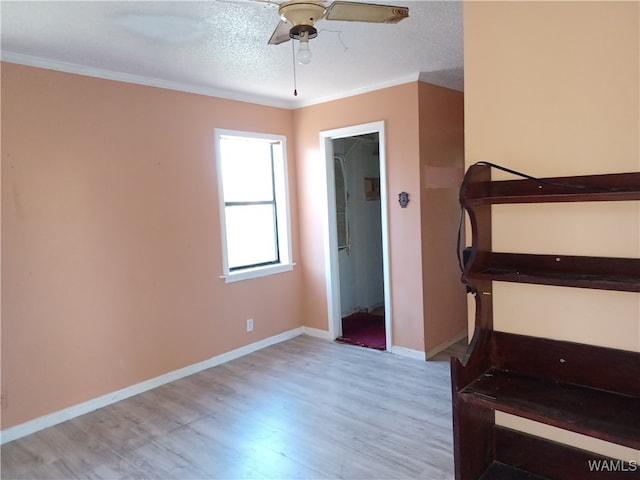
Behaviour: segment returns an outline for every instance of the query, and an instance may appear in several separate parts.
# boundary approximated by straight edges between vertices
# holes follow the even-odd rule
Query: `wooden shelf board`
[[[511,282],[552,285],[621,291],[640,292],[640,258],[594,257],[561,255],[494,252],[479,251],[472,255],[472,262],[468,267],[466,279],[493,280]]]
[[[494,267],[484,269],[476,273],[469,275],[470,280],[472,278],[518,283],[539,284],[585,288],[622,291],[636,292],[640,292],[640,280],[637,276],[625,275],[615,275],[605,276],[601,275],[567,272],[528,271]]]
[[[491,368],[459,392],[461,399],[468,403],[508,413],[632,448],[640,449],[640,425],[637,420],[640,409],[640,398],[620,394],[573,384],[545,380],[499,369]]]
[[[514,467],[527,472],[531,472],[544,478],[560,480],[589,479],[596,478],[600,480],[640,480],[640,471],[633,464],[550,440],[496,425],[494,429],[495,449],[493,461]],[[594,465],[607,465],[611,468],[605,467],[596,472]]]
[[[640,200],[640,193],[636,191],[620,192],[599,195],[592,193],[549,193],[545,195],[495,195],[484,197],[468,197],[465,204],[476,206],[482,205],[503,204],[549,203],[574,202],[607,201],[636,201]]]
[[[608,201],[629,201],[640,200],[640,173],[635,172],[624,174],[613,174],[567,177],[546,178],[538,180],[529,179],[494,181],[481,181],[468,184],[464,190],[464,200],[467,205],[507,204],[512,203],[569,202]]]

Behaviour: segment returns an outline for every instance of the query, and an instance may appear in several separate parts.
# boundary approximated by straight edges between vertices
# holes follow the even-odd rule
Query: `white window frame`
[[[293,270],[294,264],[292,257],[290,214],[287,159],[286,137],[281,135],[269,134],[223,129],[215,129],[216,169],[218,184],[220,218],[222,246],[222,259],[223,273],[221,277],[227,283],[270,275]],[[280,158],[274,158],[273,168],[276,200],[276,209],[279,262],[272,264],[261,266],[238,269],[233,271],[229,269],[225,210],[224,187],[221,173],[222,173],[221,151],[220,138],[225,137],[242,137],[250,139],[257,139],[280,144],[282,151]]]

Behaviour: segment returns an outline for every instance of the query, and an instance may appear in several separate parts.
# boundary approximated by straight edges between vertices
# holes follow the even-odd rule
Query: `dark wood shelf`
[[[475,205],[522,203],[608,201],[640,200],[640,173],[619,173],[613,174],[566,177],[556,177],[533,180],[529,179],[496,181],[482,181],[470,183],[462,187],[466,205]]]
[[[594,257],[484,252],[478,252],[478,260],[472,265],[470,270],[463,279],[473,284],[475,280],[493,280],[510,282],[551,285],[619,291],[640,292],[640,259],[634,258]]]
[[[493,327],[493,281],[499,281],[631,292],[640,292],[640,258],[628,258],[492,252],[491,205],[562,202],[640,201],[640,172],[553,178],[491,181],[491,168],[505,168],[480,162],[468,169],[460,190],[460,203],[467,212],[472,229],[472,246],[465,250],[462,280],[475,297],[476,307],[475,330],[467,352],[462,360],[451,358],[452,395],[456,480],[478,480],[543,479],[572,480],[580,478],[617,479],[640,479],[640,470],[634,462],[612,459],[556,442],[496,425],[494,412],[499,411],[630,448],[640,449],[640,353],[593,345],[495,331]],[[593,471],[592,464],[597,461],[620,467],[619,471]],[[615,318],[604,318],[603,322],[615,323]]]
[[[504,470],[515,475],[507,478],[580,479],[601,480],[638,480],[640,476],[640,471],[634,464],[614,459],[581,449],[565,445],[536,436],[523,433],[504,427],[494,426],[494,434],[496,457],[493,462],[499,466],[509,466],[512,470]],[[518,477],[517,475],[530,475],[530,477]],[[486,472],[491,472],[491,465]],[[488,478],[505,478],[493,476]],[[602,468],[596,469],[596,464]],[[601,466],[607,464],[607,469]]]
[[[640,449],[640,398],[572,384],[531,377],[495,368],[491,368],[469,385],[459,392],[461,399],[467,403],[508,413],[561,428],[633,448]]]

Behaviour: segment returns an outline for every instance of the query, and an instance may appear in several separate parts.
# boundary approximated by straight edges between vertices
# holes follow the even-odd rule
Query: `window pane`
[[[276,230],[273,205],[250,205],[248,206],[229,206],[225,208],[228,258],[229,269],[278,261],[276,237]]]
[[[271,144],[267,142],[240,138],[220,138],[221,167],[225,202],[250,201],[273,201],[273,179],[271,149]]]

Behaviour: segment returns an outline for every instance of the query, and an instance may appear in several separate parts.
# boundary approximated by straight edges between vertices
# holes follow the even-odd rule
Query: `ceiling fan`
[[[328,6],[321,1],[294,1],[283,2],[279,7],[278,12],[280,16],[280,21],[268,42],[271,45],[277,45],[293,39],[299,40],[300,44],[297,58],[299,63],[308,64],[311,60],[311,54],[308,43],[310,39],[316,38],[318,32],[314,25],[319,20],[349,21],[375,23],[397,23],[409,16],[409,9],[405,7],[354,2],[336,0]]]

